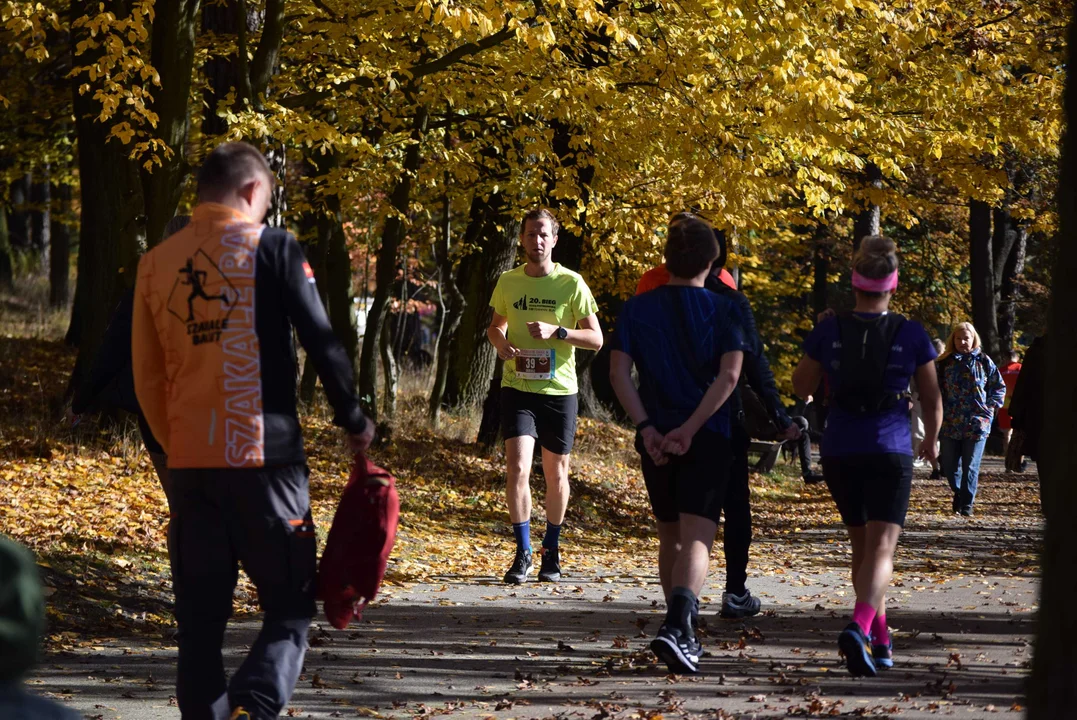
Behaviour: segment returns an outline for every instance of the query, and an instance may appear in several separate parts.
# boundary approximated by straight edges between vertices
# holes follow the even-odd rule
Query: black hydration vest
[[[830,405],[846,412],[860,415],[878,413],[892,408],[908,396],[905,392],[888,392],[885,387],[885,373],[889,362],[893,341],[906,319],[901,314],[888,313],[869,319],[862,318],[850,313],[843,313],[837,317],[841,341],[840,363],[835,384],[830,393]]]

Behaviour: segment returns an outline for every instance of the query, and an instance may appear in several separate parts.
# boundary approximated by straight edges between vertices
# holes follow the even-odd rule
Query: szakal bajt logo
[[[227,329],[227,323],[238,296],[237,290],[212,259],[203,250],[199,250],[191,257],[187,258],[186,263],[177,270],[177,275],[170,293],[167,306],[168,311],[187,326],[188,334],[195,345],[219,340],[221,331]]]

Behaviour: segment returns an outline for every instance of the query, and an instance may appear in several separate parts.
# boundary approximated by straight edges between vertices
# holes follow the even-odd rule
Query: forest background
[[[726,237],[780,382],[785,388],[802,339],[823,307],[849,307],[848,262],[859,238],[881,230],[899,242],[904,263],[897,307],[943,338],[954,323],[972,318],[994,359],[1043,331],[1057,214],[1054,202],[1062,123],[1066,1],[744,0],[729,2],[338,0],[86,0],[23,2],[3,0],[0,11],[0,288],[17,296],[45,286],[78,356],[69,388],[84,379],[114,305],[133,281],[138,255],[159,242],[167,221],[194,204],[192,171],[218,142],[243,138],[263,148],[281,182],[268,222],[290,228],[303,241],[336,330],[353,359],[364,404],[391,430],[402,362],[433,365],[428,414],[481,405],[497,367],[485,337],[492,285],[516,260],[518,217],[536,204],[552,207],[563,225],[554,260],[582,272],[599,298],[606,329],[643,271],[661,262],[662,228],[671,214],[690,207],[711,219]],[[580,365],[583,412],[598,414],[610,399],[602,357],[584,356]],[[432,309],[436,331],[424,354],[412,352],[416,316]],[[301,386],[304,400],[315,396],[315,374],[307,366]],[[364,334],[357,325],[357,306],[366,310]]]

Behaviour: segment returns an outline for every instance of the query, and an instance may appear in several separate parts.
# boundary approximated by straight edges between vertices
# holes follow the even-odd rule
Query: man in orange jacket
[[[334,336],[303,252],[290,232],[261,225],[270,202],[274,178],[262,154],[245,143],[225,143],[209,154],[198,176],[198,204],[189,225],[144,255],[139,264],[133,313],[132,359],[136,393],[148,424],[166,451],[173,490],[170,536],[179,650],[176,699],[185,718],[276,718],[288,701],[303,665],[308,627],[315,610],[316,541],[309,500],[308,475],[296,406],[296,362],[292,338],[293,327],[316,368],[335,415],[334,422],[345,430],[352,450],[366,449],[373,437],[373,427],[359,408],[349,356]],[[255,585],[265,614],[262,629],[242,666],[226,684],[221,649],[240,563]]]

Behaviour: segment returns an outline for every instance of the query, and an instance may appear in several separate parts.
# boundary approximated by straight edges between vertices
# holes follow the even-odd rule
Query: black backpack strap
[[[892,351],[894,339],[906,321],[904,315],[889,313],[870,320],[859,318],[851,313],[843,313],[837,317],[841,342],[840,370],[837,382],[831,393],[831,399],[834,405],[847,411],[860,414],[876,412],[891,408],[903,397],[905,393],[890,393],[885,390],[885,375]]]

